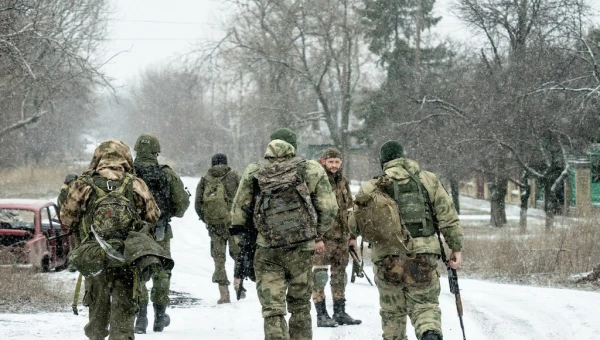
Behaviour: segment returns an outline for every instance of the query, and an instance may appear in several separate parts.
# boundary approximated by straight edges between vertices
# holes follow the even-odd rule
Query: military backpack
[[[203,204],[202,208],[204,221],[209,225],[228,225],[231,219],[230,212],[230,199],[227,195],[223,181],[223,180],[226,175],[219,177],[214,177],[210,175],[206,175],[204,179]]]
[[[396,201],[389,196],[384,190],[384,180],[380,177],[374,182],[374,188],[367,193],[362,192],[357,195],[355,199],[355,206],[353,211],[353,215],[360,233],[365,241],[369,242],[370,244],[384,246],[393,249],[396,254],[406,254],[411,253],[413,246],[413,241],[411,236],[407,229],[402,225],[401,214],[398,208]]]
[[[254,175],[257,194],[254,211],[254,223],[259,232],[270,247],[277,248],[292,246],[316,238],[317,213],[313,205],[308,187],[306,183],[306,161],[298,156],[281,162],[273,162],[266,161],[259,163],[260,167],[259,171]]]

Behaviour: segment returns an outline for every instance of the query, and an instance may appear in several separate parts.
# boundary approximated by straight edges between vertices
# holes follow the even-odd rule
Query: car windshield
[[[0,208],[0,223],[2,229],[34,229],[35,223],[34,225],[35,214],[33,211],[20,209],[14,209]]]

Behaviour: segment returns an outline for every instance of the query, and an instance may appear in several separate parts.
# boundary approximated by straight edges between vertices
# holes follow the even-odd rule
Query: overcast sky
[[[227,18],[231,5],[222,0],[113,0],[113,11],[108,25],[109,31],[108,40],[104,46],[105,54],[109,57],[123,51],[106,65],[104,70],[110,77],[115,78],[117,85],[125,86],[150,65],[156,65],[170,62],[176,55],[186,53],[198,42],[208,40],[215,41],[223,36],[223,24]],[[465,27],[448,11],[455,0],[437,0],[435,11],[444,18],[436,28],[439,35],[446,35],[458,40],[471,41],[474,37],[467,32]],[[600,11],[600,0],[588,0],[597,11]]]

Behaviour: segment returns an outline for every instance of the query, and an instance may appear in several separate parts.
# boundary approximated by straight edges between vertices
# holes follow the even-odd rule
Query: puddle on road
[[[188,293],[173,291],[169,291],[170,304],[170,308],[188,308],[200,304],[201,299],[192,297]]]

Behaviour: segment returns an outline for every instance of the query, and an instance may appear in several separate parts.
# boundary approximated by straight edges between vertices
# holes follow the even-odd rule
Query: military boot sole
[[[347,317],[336,317],[334,314],[333,319],[340,325],[358,325],[362,323],[362,320],[354,319],[350,318],[350,319],[345,318]]]

